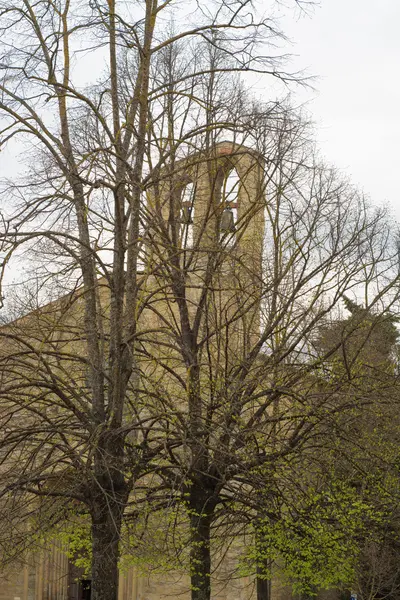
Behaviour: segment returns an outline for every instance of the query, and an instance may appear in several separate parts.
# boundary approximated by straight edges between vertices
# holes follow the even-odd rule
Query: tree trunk
[[[119,546],[123,516],[129,494],[129,490],[122,473],[122,438],[109,432],[105,432],[99,439],[94,462],[95,478],[94,476],[91,502],[92,534],[92,585],[91,600],[118,600],[118,586],[119,574],[118,570],[119,552]]]
[[[205,506],[196,508],[190,518],[191,530],[190,573],[191,571],[191,596],[192,600],[210,600],[211,592],[210,574],[211,568],[210,539],[210,528],[212,515],[205,513]]]
[[[257,575],[256,584],[257,596],[257,600],[271,600],[271,579],[266,579],[259,576],[265,575],[265,573],[269,571],[269,561],[266,561],[265,568],[261,565],[257,565],[257,569],[256,571]]]
[[[121,531],[122,515],[121,507],[112,498],[108,506],[104,497],[104,504],[96,516],[96,510],[92,516],[92,583],[91,600],[118,600],[118,583],[119,577],[118,568],[120,535]]]
[[[256,584],[257,600],[271,600],[271,580],[266,578],[270,575],[271,569],[271,559],[265,556],[266,546],[266,541],[263,532],[263,514],[260,510],[258,517],[255,533],[255,541],[257,554],[256,577]]]

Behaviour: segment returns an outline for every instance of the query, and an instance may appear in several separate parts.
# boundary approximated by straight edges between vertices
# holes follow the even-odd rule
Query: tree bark
[[[256,574],[256,588],[257,600],[271,600],[271,580],[265,577],[269,576],[271,571],[271,561],[269,557],[264,555],[266,548],[266,541],[263,532],[263,520],[264,515],[262,509],[258,514],[257,524],[255,531],[255,546],[257,555]],[[266,500],[261,497],[260,501]]]
[[[92,522],[91,526],[92,540],[92,587],[91,600],[118,600],[118,592],[119,574],[118,570],[119,552],[119,545],[124,512],[129,494],[129,487],[125,481],[122,468],[123,448],[123,439],[107,432],[99,436],[97,451],[94,458],[94,479],[92,483],[91,498],[91,514]]]
[[[191,590],[191,600],[210,600],[211,592],[211,583],[210,579],[211,567],[211,550],[210,546],[211,532],[211,526],[215,505],[214,490],[210,490],[207,486],[203,479],[193,484],[190,493],[190,500],[189,504],[190,514],[191,539],[190,562]]]
[[[210,535],[211,515],[201,513],[191,515],[191,544],[190,561],[191,583],[191,596],[192,600],[210,600],[211,592],[210,572],[211,568],[210,539]]]
[[[91,600],[118,600],[118,585],[119,575],[118,570],[119,550],[119,546],[122,518],[122,513],[121,506],[118,506],[115,501],[111,500],[111,502],[106,508],[102,507],[97,514],[92,514],[92,583]],[[104,504],[107,504],[104,498]]]
[[[257,565],[256,574],[257,575],[256,582],[257,600],[271,600],[271,580],[260,577],[260,575],[264,575],[266,571],[270,570],[269,569],[269,565],[267,560],[264,569],[262,565]]]

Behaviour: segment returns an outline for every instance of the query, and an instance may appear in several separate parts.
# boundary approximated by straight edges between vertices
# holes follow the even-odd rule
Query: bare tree
[[[140,334],[137,349],[143,366],[141,380],[148,396],[158,400],[156,406],[168,398],[169,414],[166,437],[181,441],[168,452],[168,464],[159,466],[153,492],[147,483],[148,497],[159,507],[167,490],[187,508],[191,540],[190,563],[192,598],[208,600],[211,592],[212,538],[219,541],[222,555],[233,536],[230,521],[241,504],[241,517],[247,510],[247,519],[279,518],[279,511],[274,509],[274,497],[286,492],[276,484],[292,463],[294,469],[315,454],[318,458],[342,420],[375,400],[378,388],[383,402],[392,397],[394,384],[358,371],[364,385],[348,385],[355,371],[334,373],[332,359],[344,340],[338,337],[330,347],[316,349],[316,340],[327,319],[337,312],[345,295],[362,296],[369,311],[398,310],[397,252],[384,212],[370,209],[362,196],[332,170],[318,162],[303,123],[287,110],[248,109],[242,100],[231,142],[220,138],[227,131],[214,126],[213,115],[208,114],[207,129],[196,152],[183,160],[172,151],[148,197],[150,224],[146,263],[158,265],[153,272],[153,289],[158,290],[146,309],[156,317],[158,328]],[[374,327],[374,320],[366,324],[366,340]],[[169,132],[177,125],[170,115]],[[192,185],[195,189],[191,197],[185,192]],[[266,594],[265,586],[259,585],[259,595]],[[180,128],[175,140],[183,140]]]
[[[282,36],[270,19],[259,16],[257,5],[242,0],[176,5],[170,1],[148,0],[130,5],[113,0],[88,2],[81,0],[18,0],[11,7],[7,1],[0,3],[2,145],[20,139],[28,158],[25,176],[3,184],[2,275],[23,256],[44,287],[68,291],[63,299],[2,329],[2,494],[36,494],[39,506],[49,496],[86,506],[91,518],[93,550],[93,599],[116,599],[118,551],[122,519],[134,481],[182,439],[165,440],[165,427],[157,426],[171,405],[154,399],[157,411],[149,413],[149,398],[154,398],[138,362],[138,350],[142,345],[139,318],[158,293],[147,289],[148,280],[164,270],[158,231],[154,233],[152,198],[158,199],[153,189],[166,184],[158,176],[174,182],[174,161],[194,150],[209,151],[216,139],[216,130],[232,131],[239,122],[231,112],[229,122],[223,93],[216,108],[213,83],[227,72],[254,72],[292,79],[282,71],[283,58],[262,49]],[[177,242],[167,250],[173,293],[184,328],[181,339],[185,368],[199,385],[196,340],[203,328],[202,316],[208,304],[207,294],[201,296],[194,334],[188,321],[188,299],[181,296],[186,287],[173,249]],[[80,84],[81,74],[76,64],[88,54],[107,64],[99,82],[88,87]],[[191,58],[168,78],[158,76],[160,65],[170,69],[177,48],[184,45]],[[199,434],[195,388],[191,388],[191,440]],[[177,229],[155,220],[168,243]],[[202,442],[190,447],[196,461],[202,461]],[[219,258],[208,259],[206,285]],[[176,113],[181,98],[188,99],[184,114]],[[193,482],[192,494],[202,493],[199,480]],[[169,27],[175,18],[187,26]],[[193,529],[202,538],[201,523]],[[155,235],[158,242],[149,250]],[[168,219],[176,218],[172,208]]]

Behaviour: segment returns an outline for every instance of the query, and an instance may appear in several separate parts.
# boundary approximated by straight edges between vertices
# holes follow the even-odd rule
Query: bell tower
[[[175,163],[168,173],[166,168],[161,173],[157,195],[153,198],[155,213],[160,217],[159,232],[160,240],[165,239],[165,244],[174,247],[173,256],[177,269],[181,270],[192,302],[193,314],[206,286],[208,289],[207,313],[209,321],[207,325],[212,335],[212,331],[225,332],[226,341],[233,353],[246,351],[259,334],[262,286],[262,262],[265,224],[264,159],[253,149],[228,141],[217,144],[207,151],[196,152]]]
[[[219,337],[225,330],[226,344],[231,352],[234,361],[239,354],[247,351],[259,336],[262,287],[262,263],[265,223],[264,160],[258,153],[245,146],[226,141],[216,145],[212,150],[196,167],[193,224],[193,250],[198,252],[199,278],[206,276],[208,266],[212,264],[213,272],[214,314],[215,326],[219,331]]]

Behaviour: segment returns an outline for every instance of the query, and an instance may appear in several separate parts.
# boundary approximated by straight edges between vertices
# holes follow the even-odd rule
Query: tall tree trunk
[[[271,600],[271,579],[266,579],[262,576],[269,571],[270,565],[268,560],[266,560],[264,565],[257,565],[256,574],[256,582],[257,600]]]
[[[191,544],[190,561],[191,583],[191,596],[192,600],[210,600],[211,592],[210,572],[211,568],[210,541],[210,533],[211,515],[193,514],[190,519],[191,523]]]
[[[192,486],[190,493],[190,515],[191,537],[190,564],[191,588],[191,596],[192,600],[210,600],[211,592],[211,583],[210,579],[211,567],[211,550],[210,546],[211,530],[211,525],[215,506],[215,502],[212,491],[208,489],[204,482],[200,481]]]
[[[92,540],[92,587],[91,600],[118,600],[118,584],[119,576],[118,569],[120,536],[124,512],[129,494],[129,487],[124,478],[122,469],[123,447],[123,439],[117,435],[112,435],[112,432],[103,432],[98,441],[97,451],[94,458],[94,471],[95,475],[91,492],[91,514],[92,522],[91,526]]]
[[[122,518],[122,512],[121,507],[113,500],[107,505],[106,498],[104,498],[104,505],[92,514],[92,583],[91,600],[118,600],[118,585],[119,575],[118,570],[119,550],[119,546]]]
[[[256,577],[256,584],[257,600],[271,600],[271,580],[266,578],[270,575],[271,567],[271,560],[267,557],[265,557],[264,553],[266,549],[266,541],[263,535],[263,514],[261,510],[258,515],[260,519],[256,527],[255,536],[255,541],[257,554]]]

